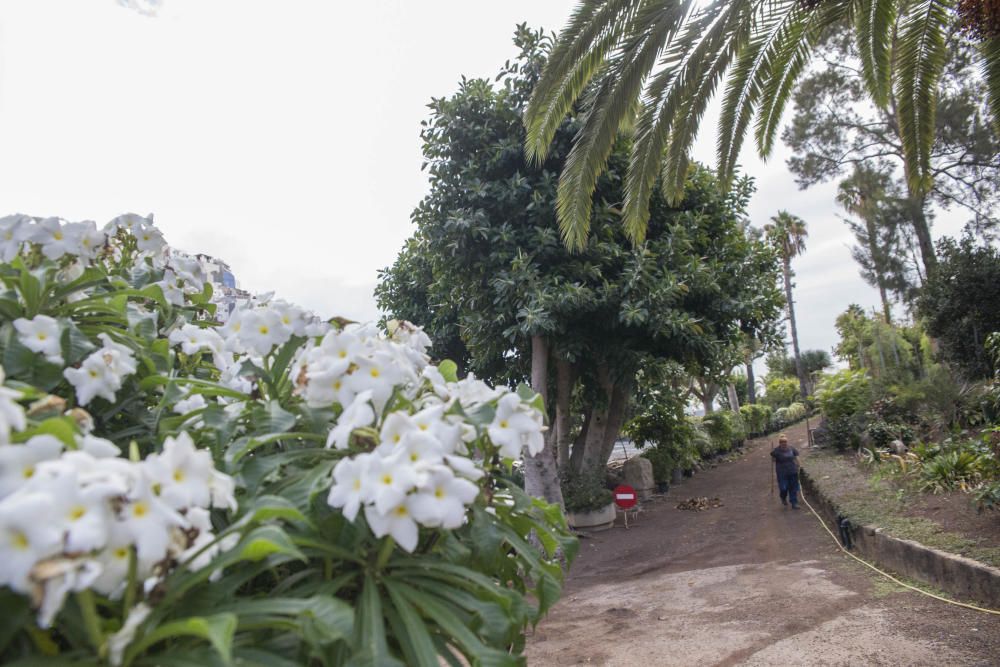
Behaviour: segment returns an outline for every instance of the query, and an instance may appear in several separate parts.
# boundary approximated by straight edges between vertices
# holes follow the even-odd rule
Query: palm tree
[[[1000,125],[1000,23],[987,2],[960,0],[957,14],[950,0],[718,0],[699,10],[694,0],[581,0],[552,50],[526,112],[526,154],[536,162],[544,159],[557,127],[578,101],[583,100],[582,126],[560,176],[557,213],[564,240],[570,248],[582,248],[588,233],[593,194],[620,128],[633,127],[634,136],[622,215],[626,233],[637,243],[643,241],[649,216],[649,200],[660,175],[665,194],[674,200],[682,194],[690,150],[705,110],[719,84],[725,82],[717,151],[720,175],[731,179],[744,138],[752,126],[760,156],[770,154],[783,112],[796,82],[828,27],[852,20],[862,62],[864,84],[874,104],[892,113],[902,140],[904,164],[909,190],[919,193],[928,190],[932,177],[930,158],[934,137],[937,88],[947,58],[946,37],[958,24],[978,45],[994,118]],[[932,249],[927,268],[934,262]]]
[[[765,225],[765,232],[774,245],[782,260],[783,277],[796,372],[800,386],[800,392],[804,400],[808,393],[806,379],[800,353],[792,292],[792,282],[791,259],[803,253],[805,249],[805,240],[808,235],[805,222],[800,218],[785,211],[781,211],[771,219],[771,223]]]

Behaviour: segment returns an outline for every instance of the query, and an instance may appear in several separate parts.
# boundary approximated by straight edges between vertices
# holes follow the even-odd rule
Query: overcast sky
[[[412,228],[408,217],[428,185],[421,164],[419,131],[430,98],[453,94],[461,77],[491,76],[516,52],[510,39],[516,22],[558,30],[569,16],[574,0],[453,0],[342,2],[323,0],[163,0],[155,18],[121,6],[114,0],[0,0],[0,215],[13,212],[103,223],[121,212],[153,213],[171,245],[227,260],[245,289],[271,291],[324,315],[368,319],[378,316],[372,295],[377,270],[390,264]],[[802,347],[830,349],[837,341],[832,321],[850,302],[876,306],[877,292],[862,282],[849,255],[850,233],[836,215],[833,184],[800,192],[785,168],[782,146],[766,166],[747,148],[742,163],[759,184],[750,216],[760,226],[781,207],[807,220],[810,232],[807,253],[795,262],[800,339]],[[700,135],[695,157],[711,163],[714,132]],[[935,233],[956,234],[961,224],[939,221]]]

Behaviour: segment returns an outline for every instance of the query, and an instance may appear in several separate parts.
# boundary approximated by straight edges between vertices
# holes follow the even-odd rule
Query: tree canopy
[[[762,243],[746,237],[743,211],[753,186],[745,177],[726,192],[711,171],[698,166],[689,173],[680,202],[669,206],[661,197],[653,204],[646,242],[634,248],[618,223],[630,144],[619,137],[610,160],[610,168],[597,182],[591,219],[593,233],[577,252],[569,252],[560,241],[556,221],[557,180],[580,124],[576,118],[561,123],[545,164],[529,164],[521,148],[525,133],[520,118],[545,57],[546,38],[521,26],[515,39],[523,53],[504,68],[496,82],[463,79],[455,96],[431,102],[432,115],[422,134],[432,189],[412,215],[417,229],[393,265],[383,271],[376,294],[381,308],[391,315],[425,323],[432,338],[450,341],[434,352],[454,354],[469,370],[498,381],[524,380],[539,362],[535,341],[545,341],[544,364],[557,368],[550,410],[561,455],[572,468],[604,466],[623,419],[637,370],[646,358],[669,359],[691,367],[707,363],[740,340],[741,330],[753,334],[775,320],[781,306],[775,254]],[[567,412],[571,394],[582,401],[583,427],[570,448]]]

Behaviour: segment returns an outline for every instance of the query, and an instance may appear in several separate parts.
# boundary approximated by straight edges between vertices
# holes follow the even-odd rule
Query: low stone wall
[[[975,601],[993,608],[1000,608],[1000,570],[962,556],[933,549],[916,542],[893,537],[876,526],[859,526],[852,523],[851,536],[854,543],[854,553],[882,568],[930,585],[959,598]],[[814,479],[803,469],[800,477],[808,501],[827,523],[835,534],[839,534],[837,519],[841,514],[837,506],[823,491]]]

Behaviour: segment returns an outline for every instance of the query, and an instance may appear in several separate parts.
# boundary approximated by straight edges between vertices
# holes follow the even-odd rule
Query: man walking
[[[797,450],[789,446],[786,435],[782,434],[778,440],[778,446],[771,451],[770,455],[774,460],[781,501],[784,506],[790,502],[793,509],[798,509],[798,500],[799,482],[798,477],[799,465],[797,460],[798,454]]]

